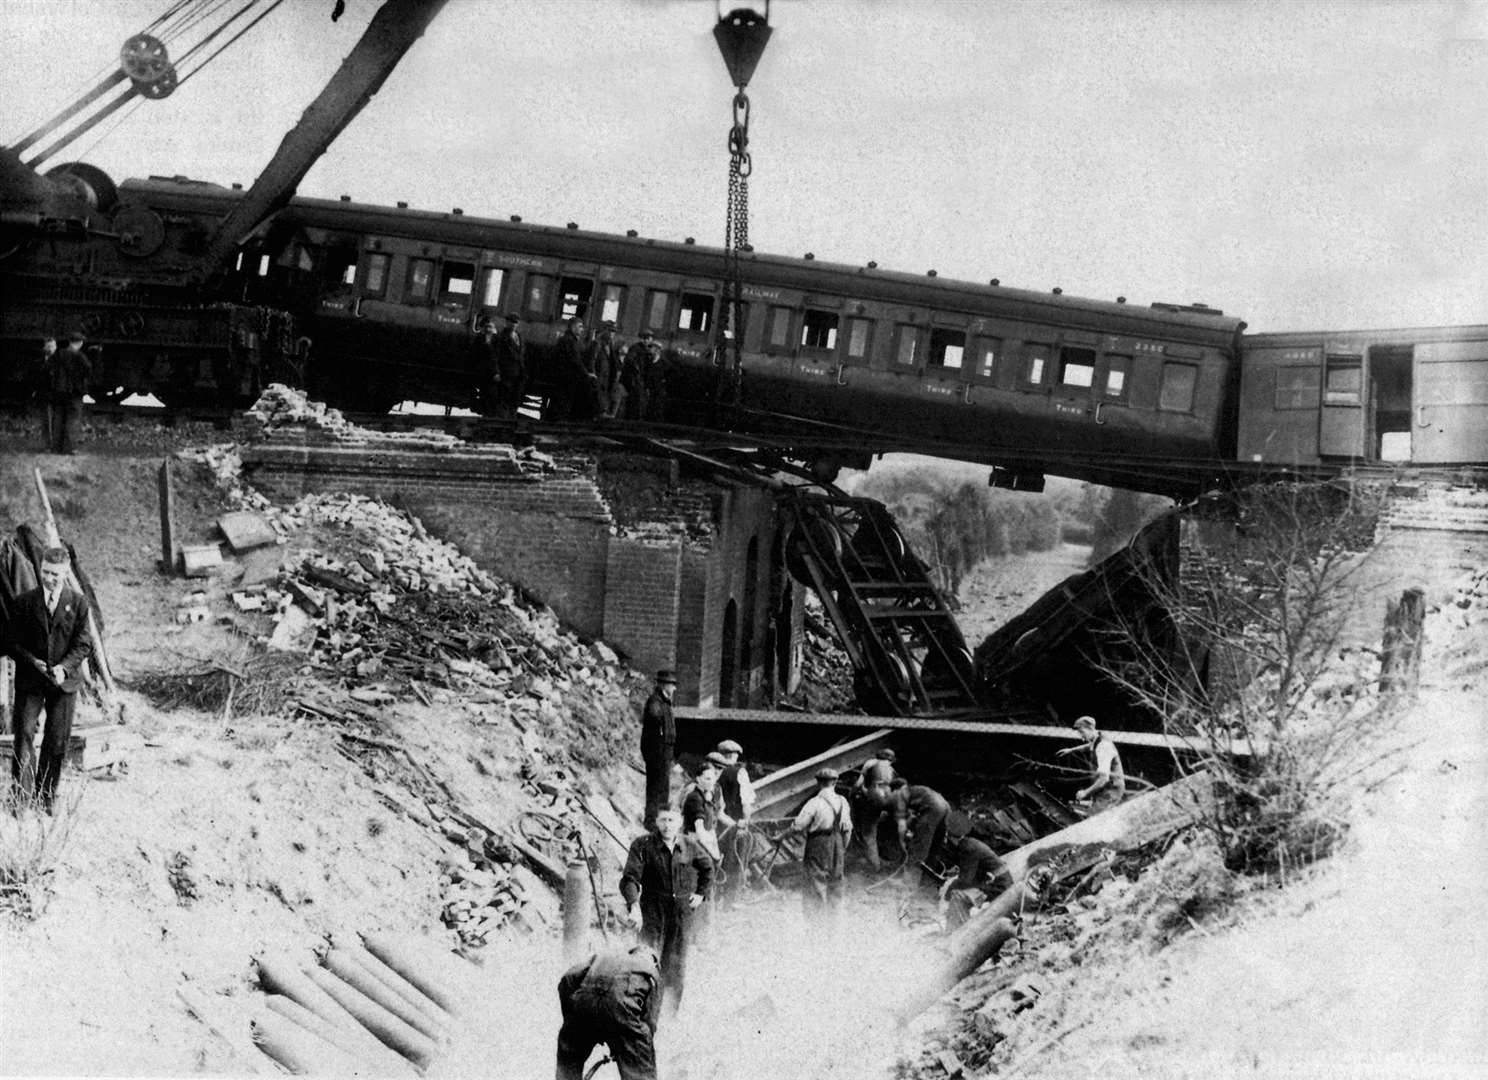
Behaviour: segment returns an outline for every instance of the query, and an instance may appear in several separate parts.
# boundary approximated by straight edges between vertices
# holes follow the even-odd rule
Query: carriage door
[[[1319,456],[1361,458],[1365,456],[1365,411],[1363,405],[1363,368],[1362,355],[1327,352],[1325,359],[1323,399],[1320,413]]]
[[[1417,344],[1414,349],[1415,393],[1412,461],[1423,464],[1488,461],[1488,341]]]

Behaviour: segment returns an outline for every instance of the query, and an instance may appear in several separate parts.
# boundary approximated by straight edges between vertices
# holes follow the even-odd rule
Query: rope
[[[183,85],[201,71],[214,59],[248,33],[282,4],[284,0],[272,0],[269,6],[225,43],[199,63],[197,67],[182,77],[178,82],[178,86]],[[254,4],[258,0],[251,0]]]

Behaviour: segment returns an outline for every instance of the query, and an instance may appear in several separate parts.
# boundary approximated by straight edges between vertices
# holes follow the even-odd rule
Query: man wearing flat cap
[[[16,597],[5,625],[0,628],[0,651],[16,660],[15,708],[12,723],[13,745],[11,770],[17,797],[23,801],[36,797],[49,814],[52,810],[72,728],[76,692],[82,683],[84,665],[92,652],[92,641],[87,628],[86,599],[69,585],[70,559],[66,550],[55,546],[44,553],[39,586]],[[39,757],[32,747],[42,712],[46,717]]]
[[[788,831],[805,834],[804,866],[807,878],[803,894],[803,908],[808,918],[835,918],[841,907],[846,850],[852,833],[851,811],[846,799],[834,790],[840,773],[835,769],[825,766],[816,773],[817,791],[801,809]]]
[[[1123,765],[1114,743],[1110,738],[1099,731],[1096,720],[1090,715],[1078,717],[1073,725],[1081,742],[1080,746],[1066,748],[1057,752],[1056,757],[1083,752],[1091,781],[1074,794],[1074,802],[1077,809],[1087,814],[1095,814],[1119,804],[1123,800],[1125,792],[1125,779]]]
[[[52,452],[69,455],[74,453],[83,407],[83,397],[87,390],[91,371],[91,362],[83,350],[85,335],[78,329],[68,334],[68,345],[53,355],[46,373]]]
[[[676,733],[672,704],[676,683],[675,673],[668,668],[657,672],[655,687],[645,703],[641,720],[641,752],[646,772],[646,791],[644,823],[648,828],[653,825],[658,811],[670,804],[670,781],[675,749]]]
[[[725,899],[733,899],[742,884],[748,863],[750,839],[748,828],[756,798],[747,768],[740,760],[743,748],[735,740],[722,740],[715,749],[723,764],[716,788],[717,825],[722,861],[722,894]]]

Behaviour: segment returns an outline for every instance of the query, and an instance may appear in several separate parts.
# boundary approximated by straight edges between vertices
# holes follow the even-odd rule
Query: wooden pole
[[[167,457],[162,463],[158,471],[158,497],[161,539],[161,571],[168,576],[173,576],[176,564],[176,549],[173,520],[173,508],[174,504],[171,463]]]
[[[975,927],[971,933],[956,936],[960,944],[954,944],[947,958],[930,978],[913,989],[910,995],[897,1011],[898,1022],[903,1025],[916,1017],[962,980],[977,970],[986,960],[995,956],[1004,944],[1016,935],[1016,928],[1012,920],[1004,917],[988,921],[979,917],[975,924],[967,924],[968,929]]]
[[[87,597],[75,572],[69,562],[69,585],[85,597],[86,627],[94,646],[95,665],[104,687],[104,708],[111,711],[116,690],[106,646]],[[44,515],[44,529],[47,547],[62,547],[60,535],[40,468],[34,469],[34,478]]]
[[[1387,605],[1382,641],[1380,688],[1382,693],[1411,695],[1415,693],[1419,679],[1422,631],[1425,614],[1424,592],[1419,588],[1411,588],[1404,591],[1398,601],[1391,600]]]

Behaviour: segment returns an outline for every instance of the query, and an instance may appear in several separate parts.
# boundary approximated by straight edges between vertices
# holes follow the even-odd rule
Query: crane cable
[[[144,85],[133,79],[123,93],[61,135],[25,163],[35,169],[123,107],[141,97],[157,98],[166,96],[202,70],[281,5],[284,0],[271,0],[268,6],[220,46],[200,60],[193,68],[178,77],[177,70],[264,0],[247,0],[240,7],[189,48],[173,66],[167,63],[165,74],[155,83]],[[156,19],[146,31],[134,36],[131,41],[147,39],[149,28],[173,28],[178,36],[214,17],[231,4],[233,0],[179,0],[166,13]],[[129,76],[120,67],[79,100],[16,144],[12,149],[19,154],[103,96]],[[155,41],[160,47],[161,61],[165,56],[163,42]],[[90,150],[102,140],[102,135],[89,146]],[[105,135],[118,126],[116,121]]]

